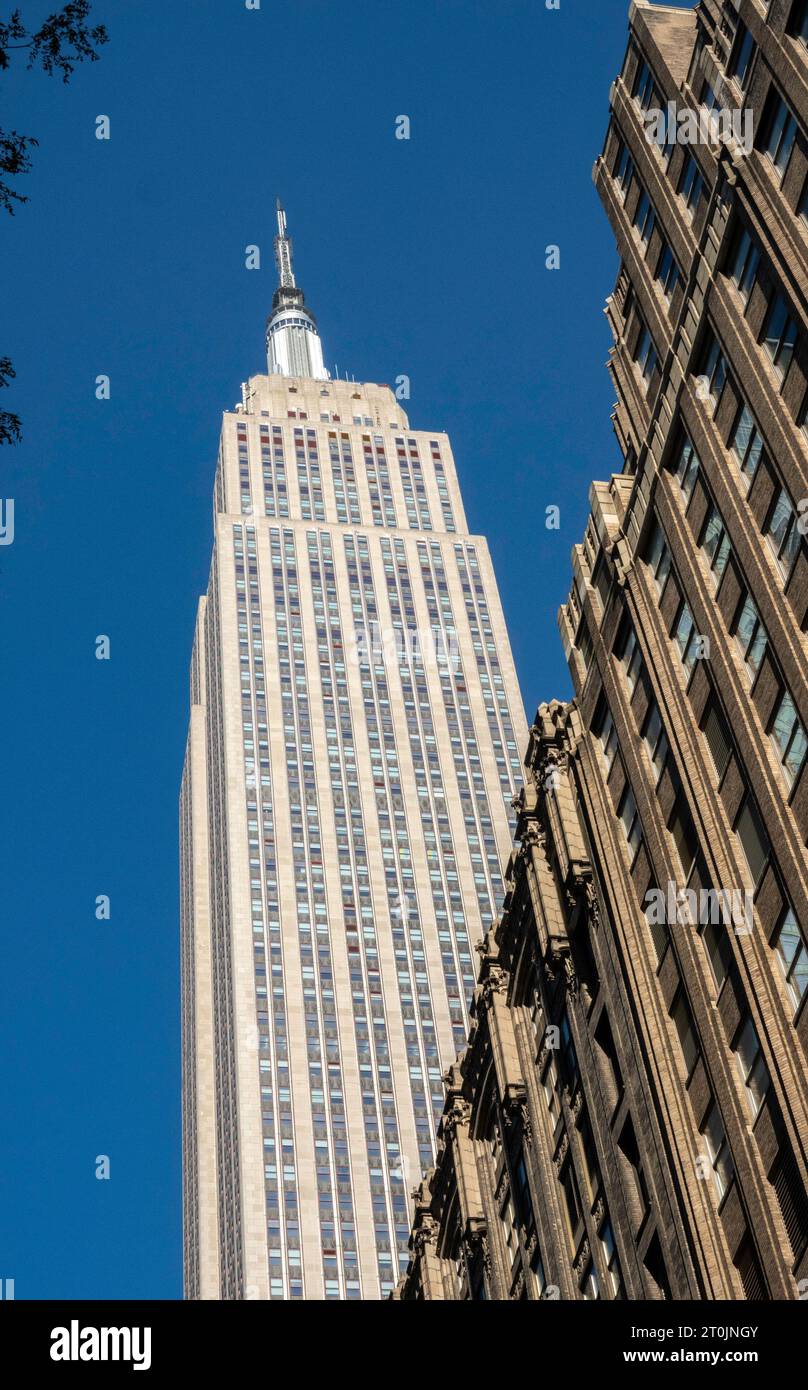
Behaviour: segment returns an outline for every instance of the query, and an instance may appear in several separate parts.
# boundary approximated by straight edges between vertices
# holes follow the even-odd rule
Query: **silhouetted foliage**
[[[19,417],[12,412],[0,411],[0,444],[13,443],[18,442],[21,436],[21,429]],[[16,374],[11,361],[8,357],[0,358],[0,387],[6,387]]]
[[[28,31],[19,9],[15,9],[7,20],[0,20],[0,74],[9,68],[12,54],[17,51],[27,51],[27,69],[39,66],[48,76],[59,72],[66,84],[78,63],[98,60],[97,48],[109,40],[104,24],[89,27],[90,0],[68,0],[61,10],[54,12],[34,31]],[[28,197],[15,189],[5,180],[31,171],[31,151],[38,143],[35,137],[0,128],[0,209],[14,215],[15,205],[27,202]],[[0,445],[20,442],[21,430],[19,417],[12,413],[0,410]],[[0,387],[6,387],[15,374],[10,358],[0,358]]]

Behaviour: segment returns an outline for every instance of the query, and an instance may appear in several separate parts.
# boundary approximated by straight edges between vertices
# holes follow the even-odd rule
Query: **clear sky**
[[[570,583],[569,553],[586,523],[588,483],[621,467],[610,423],[609,338],[602,307],[618,270],[612,236],[590,180],[606,132],[609,87],[624,56],[628,0],[563,0],[557,12],[534,0],[266,0],[253,12],[240,0],[93,0],[112,37],[97,64],[77,70],[70,86],[18,68],[0,80],[4,125],[38,136],[33,173],[17,183],[32,201],[0,224],[4,287],[0,353],[12,356],[18,376],[5,404],[23,416],[24,444],[0,452],[0,497],[15,497],[16,540],[0,551],[2,753],[2,928],[0,932],[0,1169],[0,1278],[15,1278],[17,1297],[181,1297],[181,1256],[177,801],[187,721],[188,669],[197,596],[206,588],[211,542],[211,493],[222,410],[232,408],[248,375],[266,370],[262,335],[273,289],[273,200],[279,192],[287,207],[298,278],[318,319],[329,365],[366,381],[411,377],[410,421],[415,428],[447,430],[453,443],[471,529],[489,537],[529,718],[540,701],[570,693],[555,617]],[[18,0],[26,18],[38,22],[58,1]],[[244,246],[262,246],[262,270],[245,270]],[[545,506],[561,506],[561,532],[544,529]],[[560,245],[561,271],[545,270],[545,246]],[[110,895],[111,921],[95,920],[96,895]],[[393,138],[397,115],[411,117],[411,140]],[[111,660],[95,660],[96,635],[110,636]],[[111,400],[95,400],[95,378],[111,377]],[[111,140],[94,138],[99,114],[110,116]],[[110,1180],[95,1178],[96,1156],[109,1155]]]

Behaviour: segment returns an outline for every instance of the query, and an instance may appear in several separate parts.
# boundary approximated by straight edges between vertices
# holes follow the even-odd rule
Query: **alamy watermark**
[[[14,498],[0,499],[0,545],[13,545],[14,537]]]
[[[151,1366],[151,1327],[103,1327],[81,1326],[78,1319],[73,1319],[68,1326],[55,1326],[51,1332],[50,1359],[54,1361],[89,1362],[131,1362],[133,1371],[148,1370]]]
[[[446,635],[441,628],[413,629],[383,628],[375,621],[368,626],[358,627],[348,645],[348,658],[352,665],[366,667],[373,665],[398,666],[431,666],[458,671],[460,663],[458,642],[455,634]]]
[[[666,889],[654,888],[646,893],[644,909],[649,925],[691,925],[706,926],[719,923],[733,930],[735,935],[747,935],[752,931],[754,894],[752,890],[735,888],[701,889],[680,888],[673,882],[668,882]]]
[[[678,107],[674,101],[669,101],[666,109],[650,108],[644,113],[645,137],[648,143],[654,143],[662,147],[670,145],[705,145],[733,139],[746,154],[751,153],[753,146],[753,111],[748,108],[715,107],[711,109],[701,105],[698,110],[687,107]]]

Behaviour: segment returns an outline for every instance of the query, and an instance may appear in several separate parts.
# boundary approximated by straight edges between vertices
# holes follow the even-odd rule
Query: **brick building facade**
[[[449,1073],[437,1164],[419,1189],[403,1298],[793,1299],[808,1293],[808,1091],[805,1060],[808,1043],[808,771],[808,663],[808,0],[702,0],[693,10],[634,3],[625,65],[611,92],[610,123],[593,176],[618,243],[622,265],[606,310],[615,339],[609,365],[618,398],[613,418],[624,469],[591,489],[591,518],[573,557],[573,587],[558,617],[574,685],[573,701],[540,706],[532,732],[504,912],[485,940],[468,1047]]]

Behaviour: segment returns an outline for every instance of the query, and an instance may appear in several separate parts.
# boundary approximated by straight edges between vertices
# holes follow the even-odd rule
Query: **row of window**
[[[785,683],[781,678],[781,689],[770,720],[769,730],[789,791],[793,788],[802,770],[808,748],[808,736],[796,710],[795,703]],[[753,684],[769,644],[767,632],[751,594],[744,588],[738,603],[731,630]],[[715,503],[711,501],[702,528],[699,541],[717,585],[732,553],[724,521]],[[689,677],[696,659],[705,652],[703,640],[697,632],[689,605],[682,599],[673,632]],[[648,561],[661,596],[670,570],[670,556],[661,528],[656,521],[649,540]]]
[[[669,828],[677,847],[685,881],[689,881],[698,857],[698,839],[674,765],[669,760],[669,745],[632,623],[625,623],[616,643],[630,697],[641,680],[645,683],[648,699],[641,734],[654,774],[654,783],[657,787],[667,765],[677,788],[677,801]],[[777,948],[785,979],[796,1007],[808,983],[808,963],[793,908],[786,905],[771,945]],[[759,885],[772,851],[752,795],[747,790],[733,827],[748,863],[754,885]],[[795,764],[801,767],[806,755],[806,737],[786,690],[776,706],[771,735],[790,781]],[[732,740],[718,701],[712,696],[702,727],[720,780],[724,777],[732,749]],[[622,825],[632,868],[644,837],[634,794],[627,778],[616,813]],[[692,669],[700,641],[688,605],[680,605],[674,631],[685,669]],[[618,739],[610,711],[604,700],[593,724],[600,740],[606,777],[610,776],[618,751]],[[646,555],[661,594],[670,572],[670,555],[657,522],[653,530]],[[720,942],[708,929],[705,937],[718,988],[724,981],[729,959],[723,932]],[[666,933],[655,932],[655,943],[661,959],[667,940]],[[699,870],[702,888],[706,886],[704,865]]]
[[[753,1122],[759,1113],[769,1091],[770,1078],[752,1016],[746,1011],[730,1043]],[[735,1170],[720,1112],[712,1097],[699,1124],[718,1202],[722,1202]],[[808,960],[792,909],[786,909],[775,942],[778,956],[795,1005],[808,986]],[[695,830],[680,787],[670,828],[687,881],[704,887],[705,877]],[[684,986],[678,986],[669,1012],[680,1043],[688,1082],[692,1076],[701,1050]],[[642,734],[650,758],[660,777],[668,752],[658,708],[652,698],[644,720]],[[702,930],[705,944],[718,987],[729,972],[731,957],[726,932],[713,923]],[[627,783],[618,811],[634,859],[643,837],[633,793]],[[781,1166],[789,1159],[788,1145],[783,1144],[770,1178],[785,1215],[792,1213],[794,1194],[791,1188],[800,1186],[797,1178],[779,1177]],[[610,771],[617,753],[613,722],[607,706],[599,728],[604,761]],[[642,661],[636,658],[636,643],[628,640],[624,644],[624,660],[629,684],[648,679]],[[722,762],[721,748],[729,748],[729,730],[723,729],[719,738],[713,728],[710,738],[711,752]],[[804,1242],[804,1222],[794,1216],[792,1242],[796,1254]],[[743,824],[736,828],[743,842],[747,835]],[[748,801],[741,817],[750,810]]]
[[[769,293],[768,306],[758,341],[766,351],[779,379],[783,383],[797,351],[801,336],[798,323],[787,296],[775,285]],[[743,222],[739,222],[730,251],[726,272],[735,285],[747,308],[762,268],[771,276],[771,267],[764,258],[762,250],[756,239]]]
[[[805,761],[808,739],[787,690],[784,686],[775,707],[770,732],[789,786],[793,785]],[[759,884],[771,855],[770,844],[751,793],[747,791],[733,828],[742,846],[755,886]],[[775,943],[779,951],[787,983],[797,1005],[808,982],[804,949],[798,950],[793,944],[794,935],[800,935],[793,909],[789,906],[784,910]],[[742,599],[736,629],[736,639],[751,669],[759,664],[767,637],[748,594]],[[731,735],[717,700],[714,695],[708,705],[708,713],[702,725],[720,782],[729,762],[732,746]],[[655,521],[647,551],[648,562],[661,594],[670,571],[670,557],[659,523]],[[676,632],[683,663],[687,666],[687,654],[694,629],[689,609],[683,602],[677,618]],[[636,660],[631,642],[626,645],[633,650],[627,673],[631,687],[630,670]],[[637,645],[632,628],[631,637]]]
[[[550,1123],[550,1145],[557,1150],[565,1135],[561,1098],[562,1085],[569,1102],[573,1102],[580,1085],[580,1071],[568,1014],[565,1010],[560,1019],[558,1053],[550,1052],[542,1077],[542,1086]],[[568,1138],[576,1134],[579,1149],[581,1173],[591,1212],[604,1193],[595,1140],[585,1104],[582,1100]],[[586,1230],[581,1191],[570,1143],[559,1168],[558,1177],[567,1219],[567,1234],[572,1257],[578,1253]],[[605,1209],[598,1219],[597,1236],[613,1299],[623,1299],[625,1292],[620,1263],[608,1214]],[[536,973],[531,990],[531,1016],[537,1045],[542,1048],[546,1035],[546,1017]],[[599,1300],[602,1295],[596,1264],[592,1256],[579,1275],[579,1287],[584,1300]],[[602,1010],[599,1033],[609,1048],[613,1061],[615,1083],[613,1099],[622,1093],[622,1081],[605,1010]]]
[[[778,480],[770,506],[763,522],[763,532],[769,542],[784,580],[788,582],[800,551],[802,540],[801,517],[787,490]],[[777,477],[757,422],[747,402],[741,397],[729,438],[729,446],[736,459],[740,474],[748,490],[757,474],[761,463],[765,463],[773,477]],[[729,376],[727,362],[714,331],[710,328],[707,332],[698,362],[697,372],[702,385],[701,394],[708,396],[713,406],[713,416],[717,413],[723,390]],[[688,486],[694,482],[699,463],[696,458],[691,475],[680,480],[689,498]],[[733,381],[735,395],[740,395],[737,386]]]
[[[300,505],[302,520],[325,521],[323,489],[320,472],[316,429],[295,428],[294,439]],[[361,524],[360,500],[349,434],[328,431],[329,454],[338,522]],[[398,525],[383,437],[364,435],[363,440],[364,462],[373,524],[396,529]],[[260,439],[266,515],[289,517],[289,502],[284,457],[284,435],[280,425],[271,426],[260,424]],[[409,458],[400,437],[395,440],[402,487],[410,529],[433,530],[424,469],[414,440],[409,440]],[[237,438],[242,514],[249,515],[252,511],[247,423],[239,420],[237,427]],[[448,532],[456,530],[445,470],[437,441],[431,441],[431,458],[443,519]]]

